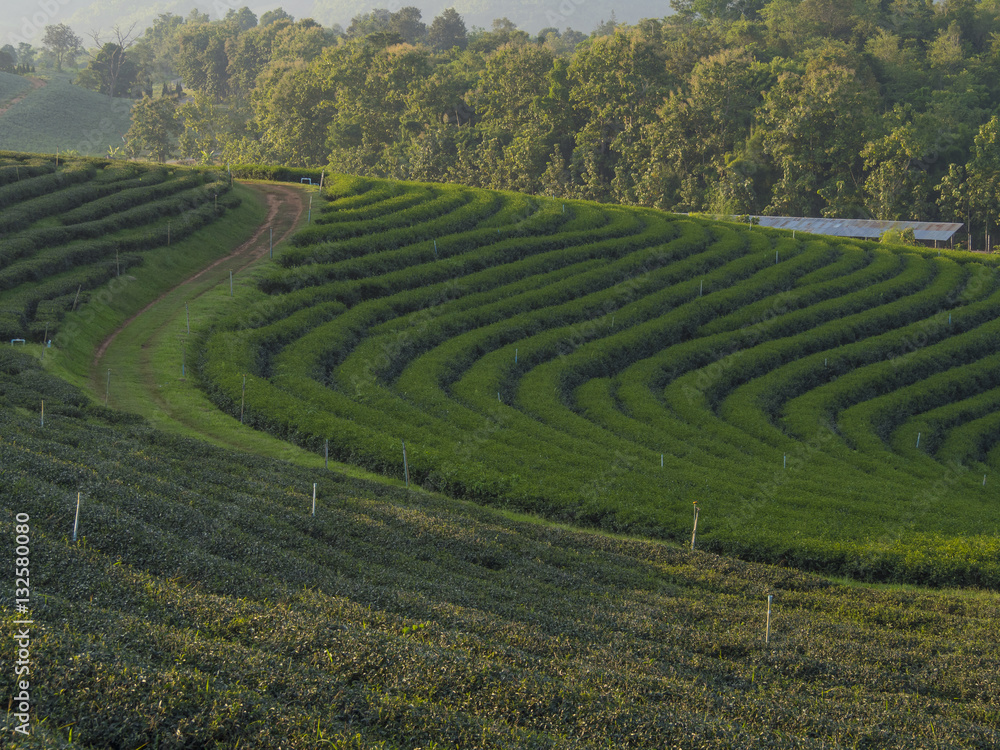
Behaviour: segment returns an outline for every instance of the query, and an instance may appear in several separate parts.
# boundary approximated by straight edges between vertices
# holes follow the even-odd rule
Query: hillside
[[[450,494],[572,522],[680,541],[691,537],[693,502],[700,508],[698,540],[706,549],[870,579],[995,586],[1000,580],[997,494],[1000,296],[994,257],[836,240],[625,208],[447,186],[346,178],[329,180],[325,205],[314,209],[312,223],[245,287],[231,312],[219,311],[200,357],[201,384],[223,410],[251,425],[332,457]]]
[[[647,748],[996,747],[1000,689],[995,626],[1000,610],[996,594],[848,588],[792,571],[738,562],[658,543],[608,537],[521,520],[435,495],[374,484],[227,451],[158,433],[139,420],[95,405],[67,384],[43,373],[34,358],[0,347],[0,533],[9,541],[19,532],[30,537],[30,612],[16,615],[7,588],[3,601],[4,632],[18,632],[14,621],[31,615],[31,735],[7,748],[237,748]],[[3,661],[13,663],[15,642],[0,640]],[[769,643],[765,631],[768,595],[773,597]],[[10,731],[16,716],[6,713],[4,731]],[[0,700],[12,697],[7,679]],[[319,489],[313,516],[312,483]]]
[[[83,156],[107,157],[109,147],[122,147],[122,137],[130,128],[132,100],[111,98],[72,84],[69,75],[53,75],[43,86],[26,93],[24,99],[0,114],[0,150],[52,154],[59,152],[74,151]],[[5,90],[0,88],[0,109]]]
[[[275,221],[281,234],[295,225],[299,210],[292,200],[287,218],[250,210],[250,191],[221,192],[217,212],[211,172],[84,160],[0,154],[1,280],[22,305],[5,323],[26,326],[29,344],[0,346],[0,533],[22,579],[0,592],[4,633],[22,634],[29,618],[30,645],[0,638],[3,663],[30,659],[28,734],[4,745],[16,748],[429,748],[661,748],[996,747],[1000,705],[995,628],[1000,609],[996,592],[847,586],[790,569],[743,562],[669,542],[594,533],[472,504],[417,487],[429,451],[408,437],[413,482],[352,478],[315,458],[308,466],[217,448],[155,429],[142,418],[113,409],[52,374],[55,369],[89,386],[70,359],[92,364],[92,342],[105,340],[131,314],[180,334],[185,304],[160,295]],[[414,317],[401,297],[390,298],[407,326],[368,326],[376,383],[357,380],[359,403],[377,404],[364,389],[383,382],[393,357],[412,357],[439,323],[463,345],[451,304],[489,318],[509,304],[527,314],[532,291],[555,302],[558,284],[605,284],[622,270],[609,245],[653,248],[654,214],[581,203],[550,203],[512,194],[328,177],[327,206],[314,202],[294,247],[278,245],[275,264],[251,247],[257,271],[242,271],[234,287],[209,277],[210,294],[188,285],[194,331],[207,345],[206,374],[226,337],[261,335],[260,368],[301,342],[294,327],[304,320],[324,325],[382,307],[390,267],[415,290],[435,291],[425,274],[443,273],[451,280],[447,300]],[[790,241],[782,235],[659,214],[705,267],[736,268],[779,243],[774,282],[792,265],[813,300],[840,284],[863,291],[858,274],[869,266],[920,268],[921,260],[962,269],[983,259],[863,246],[835,245],[813,257],[823,240]],[[332,289],[348,296],[287,317],[284,329],[265,326],[298,299],[280,285],[297,284],[305,298],[322,252],[354,253],[353,282]],[[56,344],[43,349],[37,319],[58,262],[96,282],[79,309],[47,321]],[[196,384],[177,373],[173,336],[129,336],[152,350],[144,388],[194,397]],[[453,469],[468,464],[488,478],[481,454],[502,431],[491,428],[453,452]],[[181,240],[160,231],[184,202],[207,223]],[[114,250],[146,236],[122,287],[110,273]],[[5,733],[23,725],[11,680],[1,682]],[[642,282],[680,260],[664,254],[624,287],[639,301]],[[508,277],[488,303],[489,285],[457,273],[461,259],[485,281],[494,273]],[[580,324],[574,352],[615,333]],[[612,494],[620,481],[642,489],[636,475],[609,473],[595,489]],[[254,449],[236,418],[219,415],[218,427]],[[759,277],[752,273],[731,287],[760,297]],[[635,328],[621,306],[611,312],[613,330]],[[712,504],[704,502],[702,529],[712,543]],[[952,307],[956,320],[977,310],[970,298]],[[718,294],[701,284],[688,303]],[[364,273],[363,263],[378,260],[384,275]],[[529,454],[526,430],[511,441]],[[315,242],[335,230],[341,237],[329,245]],[[541,276],[516,272],[552,264]],[[518,339],[519,356],[537,357]]]

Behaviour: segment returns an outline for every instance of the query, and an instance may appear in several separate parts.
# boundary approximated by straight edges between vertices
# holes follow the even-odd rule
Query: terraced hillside
[[[824,239],[597,204],[557,201],[438,185],[402,184],[346,177],[328,183],[326,203],[233,314],[219,321],[202,348],[201,382],[220,407],[258,427],[332,456],[455,495],[561,519],[684,541],[691,537],[693,503],[699,506],[698,543],[708,549],[868,578],[997,585],[1000,581],[1000,502],[991,475],[1000,460],[1000,316],[1000,287],[991,257]]]
[[[179,242],[239,204],[239,198],[230,193],[230,182],[217,172],[177,169],[93,159],[72,159],[0,152],[0,342],[21,339],[37,342],[72,333],[60,330],[65,314],[84,305],[99,288],[102,296],[114,295],[130,281],[130,270],[142,263],[146,252]]]
[[[363,749],[624,748],[996,748],[1000,702],[997,594],[849,588],[794,571],[734,561],[668,544],[622,539],[529,522],[466,503],[229,451],[158,432],[139,419],[105,408],[41,369],[38,358],[0,346],[0,536],[9,568],[0,596],[0,662],[10,666],[28,650],[28,735],[12,734],[21,723],[12,674],[0,681],[0,744],[13,750],[61,748],[346,748]],[[31,577],[16,594],[13,566],[18,556]],[[30,646],[12,638],[28,619]],[[774,597],[769,632],[766,628],[768,595]],[[14,596],[30,603],[17,613]]]

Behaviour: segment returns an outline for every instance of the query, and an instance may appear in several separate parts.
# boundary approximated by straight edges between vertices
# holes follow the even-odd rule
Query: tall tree
[[[45,26],[45,33],[42,44],[54,56],[58,72],[62,70],[63,62],[73,61],[76,55],[82,51],[82,40],[74,33],[70,27],[64,24]]]
[[[466,26],[461,16],[452,8],[446,8],[439,16],[435,17],[427,33],[427,43],[438,51],[447,51],[455,47],[464,50],[468,43]]]
[[[126,135],[127,149],[134,156],[146,153],[158,161],[163,162],[174,152],[174,140],[183,128],[176,118],[176,105],[171,99],[163,98],[152,99],[148,96],[137,102],[133,109],[131,127]]]

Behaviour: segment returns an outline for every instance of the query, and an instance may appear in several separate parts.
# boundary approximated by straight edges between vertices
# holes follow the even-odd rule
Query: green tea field
[[[689,540],[697,503],[699,544],[709,550],[868,579],[996,586],[1000,579],[1000,505],[997,490],[1000,378],[1000,291],[994,257],[848,242],[583,202],[563,202],[442,185],[401,184],[347,177],[327,183],[326,202],[270,268],[264,267],[230,314],[220,314],[202,348],[201,383],[221,409],[314,451],[390,475],[445,493],[560,520],[677,541]]]
[[[656,749],[996,748],[1000,743],[1000,619],[995,366],[1000,289],[993,257],[834,240],[648,211],[463,188],[324,175],[325,188],[237,180],[317,178],[316,174],[255,167],[216,171],[2,152],[0,160],[0,548],[9,569],[0,586],[0,748],[53,748]]]
[[[0,347],[0,533],[12,560],[16,533],[28,537],[30,577],[30,734],[18,735],[12,676],[0,678],[3,747],[26,748],[507,748],[995,748],[1000,740],[1000,647],[995,636],[1000,607],[996,593],[847,587],[787,569],[735,561],[669,544],[608,536],[528,521],[443,497],[219,449],[151,429],[144,421],[94,404],[76,389],[42,371],[36,358]],[[17,659],[16,625],[10,572],[4,585],[0,657],[6,666]],[[767,596],[774,598],[767,632]]]
[[[51,154],[70,151],[86,156],[106,157],[110,147],[122,147],[122,137],[130,128],[132,100],[118,98],[114,99],[71,83],[72,77],[67,74],[54,74],[38,88],[30,89],[25,78],[8,74],[0,74],[0,151],[14,151]],[[25,96],[22,100],[5,110],[3,102],[12,86],[18,87],[18,95]],[[12,83],[8,79],[20,79]]]

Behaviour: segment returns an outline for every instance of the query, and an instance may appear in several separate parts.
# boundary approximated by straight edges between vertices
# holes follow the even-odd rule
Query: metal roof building
[[[962,223],[867,220],[853,219],[756,216],[760,226],[771,227],[824,235],[878,240],[884,232],[891,229],[902,231],[913,229],[915,240],[923,242],[949,242],[957,231],[963,227]]]

